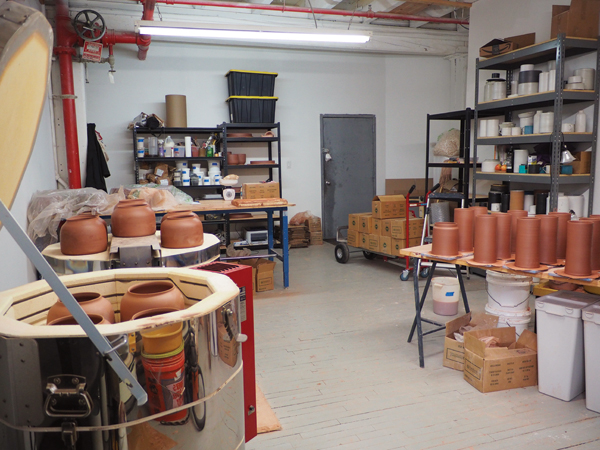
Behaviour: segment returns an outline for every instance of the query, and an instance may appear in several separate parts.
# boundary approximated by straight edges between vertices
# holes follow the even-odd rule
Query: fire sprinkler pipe
[[[161,3],[169,5],[183,5],[200,6],[257,10],[300,13],[322,15],[330,15],[354,17],[362,17],[372,19],[382,19],[408,21],[414,21],[429,22],[453,24],[468,25],[469,21],[465,19],[444,18],[423,16],[409,15],[391,13],[368,11],[358,11],[299,7],[283,5],[268,5],[238,2],[211,1],[205,0],[142,0],[143,4],[150,1],[154,3]]]

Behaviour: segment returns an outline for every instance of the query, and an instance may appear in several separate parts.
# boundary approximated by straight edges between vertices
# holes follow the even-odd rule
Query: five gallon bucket
[[[500,312],[512,312],[525,311],[529,308],[530,288],[532,278],[527,276],[508,274],[492,271],[487,271],[486,278],[486,290],[488,294],[488,306],[491,308]]]
[[[523,311],[506,312],[491,308],[487,304],[485,308],[486,313],[498,316],[498,328],[507,327],[515,327],[517,339],[528,326],[531,320],[531,311],[529,307]]]
[[[458,314],[459,291],[460,293],[459,283],[456,278],[448,277],[438,277],[432,279],[433,294],[433,312],[438,315],[451,316]]]

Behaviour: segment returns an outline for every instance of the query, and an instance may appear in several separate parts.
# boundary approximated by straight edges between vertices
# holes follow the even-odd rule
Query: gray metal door
[[[322,180],[322,217],[323,239],[335,239],[337,227],[348,225],[348,213],[371,212],[371,203],[375,193],[375,178],[376,174],[375,161],[376,150],[375,131],[375,115],[321,115],[321,158]]]

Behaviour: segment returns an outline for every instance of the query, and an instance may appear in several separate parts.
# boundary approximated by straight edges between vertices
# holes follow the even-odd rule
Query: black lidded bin
[[[251,71],[231,70],[226,75],[228,82],[229,96],[263,96],[272,97],[274,93],[275,78],[277,77],[277,73]]]
[[[230,96],[227,100],[229,107],[231,123],[275,123],[275,109],[277,97],[238,96]]]

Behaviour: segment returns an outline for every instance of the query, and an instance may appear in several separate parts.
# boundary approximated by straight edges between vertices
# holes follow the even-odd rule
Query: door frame
[[[377,172],[376,147],[376,114],[320,114],[320,153],[321,175],[321,216],[323,220],[323,230],[325,227],[325,164],[324,131],[324,127],[323,125],[324,119],[347,118],[367,118],[372,119],[372,135],[373,139],[372,148],[373,174],[373,179],[372,192],[376,195]]]

